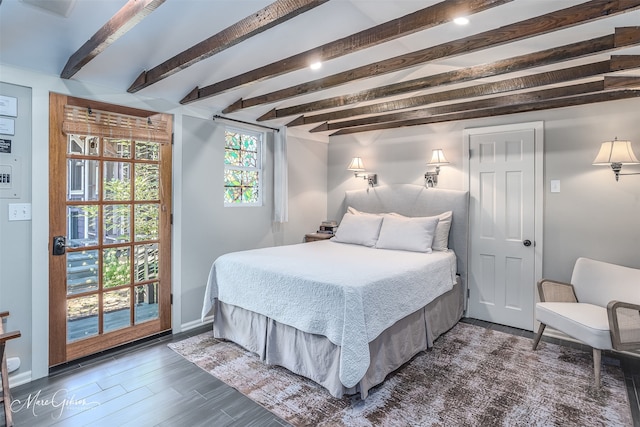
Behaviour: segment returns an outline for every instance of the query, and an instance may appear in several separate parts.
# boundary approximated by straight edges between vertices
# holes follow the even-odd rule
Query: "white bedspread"
[[[219,257],[211,267],[202,312],[203,319],[211,310],[216,298],[223,302],[259,313],[308,333],[325,335],[334,344],[341,346],[340,380],[347,387],[354,387],[367,371],[370,361],[368,344],[384,330],[400,319],[424,306],[454,286],[456,269],[456,261],[454,252],[434,252],[430,254],[369,248],[363,246],[339,243],[328,240],[230,253]]]

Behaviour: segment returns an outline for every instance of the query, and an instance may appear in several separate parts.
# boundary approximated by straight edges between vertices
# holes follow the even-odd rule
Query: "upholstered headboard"
[[[449,239],[449,247],[454,250],[457,256],[457,263],[458,273],[462,277],[464,286],[467,287],[468,239],[468,227],[469,195],[467,191],[437,189],[411,184],[398,184],[394,185],[381,186],[360,190],[351,190],[346,192],[343,210],[350,206],[360,211],[372,213],[386,213],[393,212],[412,217],[436,215],[451,210],[453,215]]]

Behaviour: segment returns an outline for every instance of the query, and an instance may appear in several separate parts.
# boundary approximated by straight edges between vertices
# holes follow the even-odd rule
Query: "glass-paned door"
[[[61,133],[51,130],[51,179],[55,171],[63,171],[62,178],[50,181],[52,230],[50,289],[51,308],[50,364],[55,365],[169,329],[170,325],[170,193],[171,148],[169,144],[135,138],[112,137],[82,133]],[[64,243],[64,250],[56,249],[56,242]]]

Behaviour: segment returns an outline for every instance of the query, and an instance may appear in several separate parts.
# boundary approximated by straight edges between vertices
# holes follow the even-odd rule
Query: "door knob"
[[[529,240],[527,239],[523,241],[523,245],[527,247],[531,246],[532,242]]]
[[[65,254],[66,242],[66,238],[63,236],[55,236],[53,239],[53,243],[52,254],[55,255],[61,255]]]

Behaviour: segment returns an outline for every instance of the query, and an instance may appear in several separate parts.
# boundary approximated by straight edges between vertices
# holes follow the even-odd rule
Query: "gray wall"
[[[599,150],[601,142],[617,137],[630,140],[636,154],[640,156],[640,99],[607,103],[585,107],[553,117],[545,123],[546,148],[545,153],[545,172],[546,182],[544,271],[548,277],[570,278],[572,264],[577,257],[584,256],[628,266],[640,268],[640,176],[621,176],[619,182],[615,181],[614,175],[609,166],[595,166],[591,164]],[[549,193],[549,179],[561,179],[561,193]],[[622,173],[640,172],[640,166],[623,166]]]
[[[7,331],[20,330],[23,337],[11,341],[7,348],[8,357],[21,356],[21,367],[17,374],[31,369],[31,318],[31,310],[24,310],[23,303],[31,300],[31,270],[32,232],[31,221],[8,221],[9,204],[18,203],[31,203],[32,194],[31,189],[31,161],[32,149],[31,126],[31,88],[8,84],[0,82],[0,94],[17,98],[18,113],[16,118],[9,118],[15,121],[15,136],[3,135],[0,138],[12,140],[11,154],[1,155],[5,159],[9,156],[18,156],[22,162],[20,181],[19,198],[0,198],[0,311],[10,311],[10,315],[5,326]]]
[[[462,132],[465,128],[535,121],[545,122],[545,141],[544,276],[568,281],[573,263],[578,256],[588,256],[640,268],[640,176],[626,176],[616,183],[610,170],[590,165],[601,142],[616,136],[630,139],[640,155],[640,101],[632,100],[478,120],[335,137],[329,145],[289,132],[289,183],[290,221],[279,228],[272,227],[270,209],[247,210],[235,208],[226,210],[212,204],[211,189],[222,176],[210,160],[220,155],[214,139],[218,126],[210,120],[211,112],[166,101],[147,98],[3,65],[0,71],[0,79],[10,87],[23,86],[31,91],[31,121],[26,142],[22,144],[24,193],[20,202],[32,202],[33,221],[7,223],[7,201],[0,201],[0,308],[12,311],[11,328],[20,328],[24,336],[10,345],[9,356],[21,356],[23,365],[17,374],[37,378],[47,375],[48,349],[48,103],[49,91],[174,114],[174,223],[173,280],[174,292],[173,325],[176,330],[199,319],[204,285],[210,264],[220,254],[236,249],[299,242],[306,232],[314,231],[320,221],[329,218],[339,219],[345,189],[366,188],[366,182],[345,170],[352,156],[361,155],[368,169],[379,174],[380,183],[420,183],[432,148],[443,148],[452,164],[441,169],[440,187],[463,189],[465,177],[462,168]],[[237,223],[248,224],[251,232],[233,233],[225,229],[228,218]],[[549,179],[561,179],[562,193],[552,195],[548,190]],[[640,171],[637,167],[625,167],[623,171]],[[29,109],[28,103],[19,102],[19,108]]]
[[[48,177],[49,93],[54,92],[121,105],[169,113],[174,115],[173,183],[174,215],[173,239],[172,282],[175,303],[172,309],[172,326],[174,331],[198,325],[206,279],[211,262],[222,253],[244,248],[301,242],[305,233],[315,231],[320,221],[326,219],[327,143],[290,132],[289,145],[289,222],[276,228],[271,224],[272,213],[270,207],[255,209],[234,208],[227,210],[212,205],[215,196],[210,195],[222,178],[222,163],[218,173],[214,165],[218,141],[214,141],[217,126],[212,122],[210,111],[163,100],[146,98],[103,87],[82,84],[78,82],[14,67],[2,65],[0,72],[3,94],[12,95],[5,88],[26,90],[23,101],[19,101],[20,117],[30,119],[25,131],[20,130],[20,154],[23,158],[23,197],[12,202],[32,202],[33,221],[7,222],[8,201],[0,199],[0,310],[11,310],[9,329],[21,329],[23,337],[9,344],[8,355],[21,357],[22,367],[9,378],[13,385],[48,375],[48,282],[49,181]],[[248,225],[248,232],[240,226],[235,234],[228,226],[229,221]]]
[[[181,259],[182,313],[183,323],[199,320],[207,278],[210,267],[215,258],[227,252],[301,242],[305,233],[315,231],[322,220],[326,219],[327,143],[302,140],[293,136],[288,136],[289,176],[289,222],[282,224],[273,224],[273,133],[268,131],[264,165],[264,204],[260,207],[224,207],[222,186],[224,151],[224,122],[207,120],[185,116],[183,120],[182,197],[182,238],[181,249],[178,253]]]
[[[640,176],[624,176],[616,183],[610,168],[591,165],[603,141],[617,137],[631,140],[636,154],[640,156],[640,100],[635,99],[507,116],[422,126],[334,137],[329,145],[328,216],[341,216],[344,190],[366,187],[366,183],[345,169],[352,157],[361,155],[367,169],[378,173],[379,184],[406,183],[422,184],[427,161],[433,148],[443,148],[450,164],[441,168],[439,188],[463,189],[465,177],[462,168],[462,145],[464,129],[506,124],[544,121],[544,237],[543,276],[569,281],[576,257],[583,256],[640,268]],[[549,193],[550,179],[560,179],[561,193]],[[640,172],[640,166],[625,166],[622,172]]]

